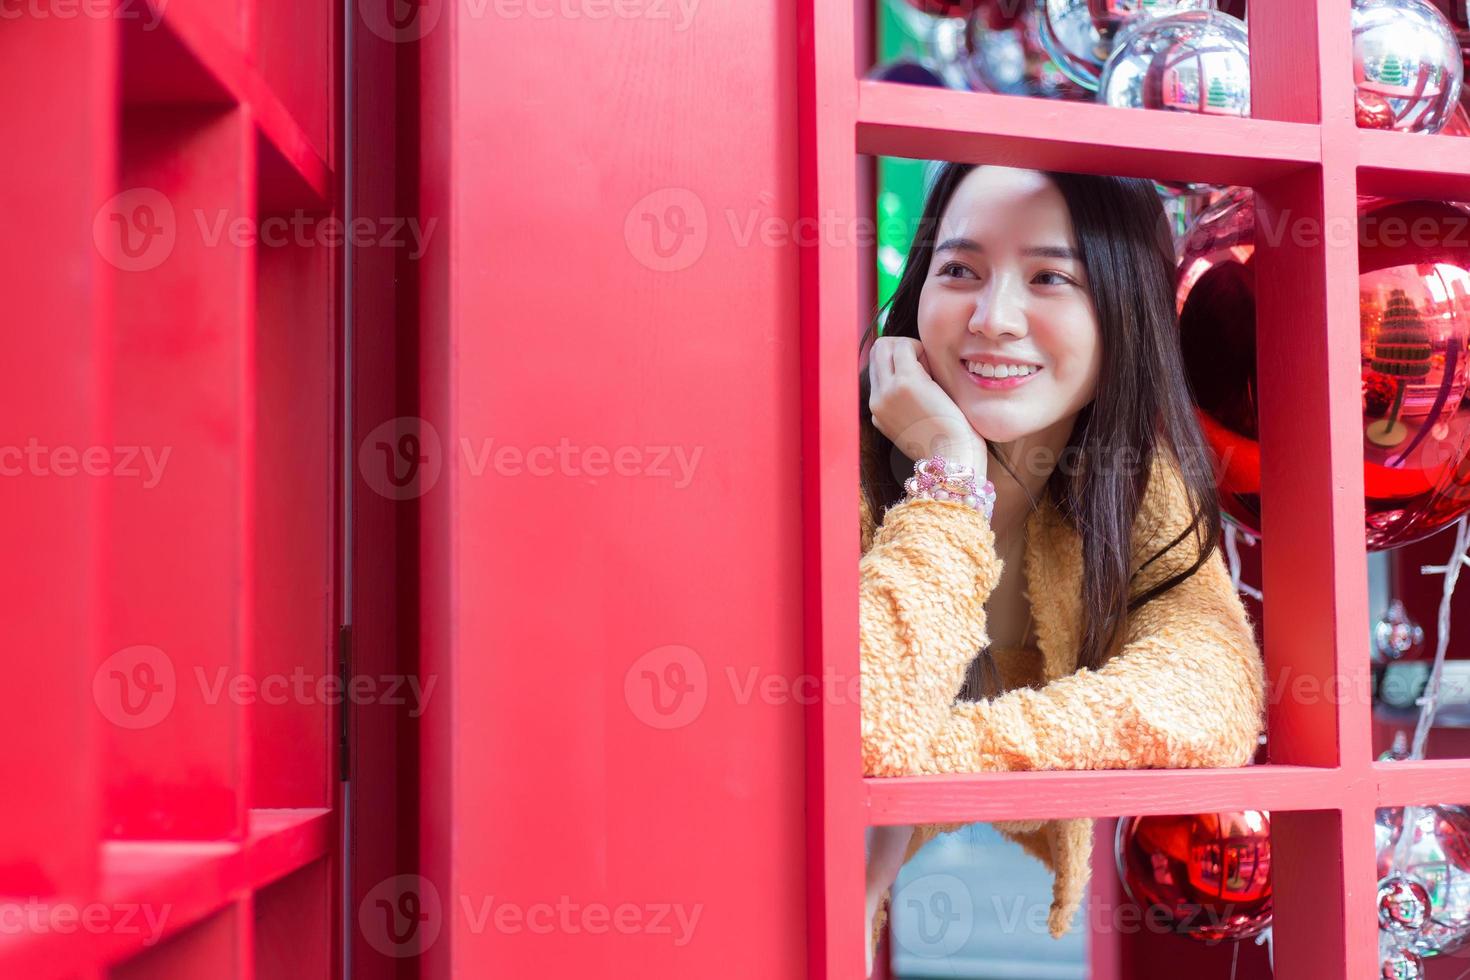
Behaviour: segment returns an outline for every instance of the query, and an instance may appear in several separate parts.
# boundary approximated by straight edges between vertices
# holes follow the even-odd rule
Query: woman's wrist
[[[984,483],[987,478],[988,448],[985,442],[979,439],[955,439],[937,441],[932,454],[941,456],[948,461],[969,467],[974,470],[978,483]]]
[[[996,496],[993,482],[978,479],[974,466],[946,458],[941,453],[915,461],[914,475],[905,482],[905,502],[921,499],[929,499],[959,503],[984,513],[988,519],[992,516]]]

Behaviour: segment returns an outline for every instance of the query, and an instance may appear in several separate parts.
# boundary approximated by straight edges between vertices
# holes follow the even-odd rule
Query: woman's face
[[[932,376],[964,413],[976,431],[991,442],[1006,443],[1063,425],[1069,434],[1073,417],[1093,399],[1102,360],[1099,329],[1065,199],[1044,173],[985,165],[974,169],[960,182],[941,217],[934,252],[918,304],[918,331]]]

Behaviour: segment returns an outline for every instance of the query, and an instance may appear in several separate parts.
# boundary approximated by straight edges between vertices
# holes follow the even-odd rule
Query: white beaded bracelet
[[[937,454],[915,462],[914,475],[905,482],[905,502],[916,499],[931,499],[957,502],[983,512],[988,519],[992,517],[996,495],[994,484],[989,480],[977,487],[975,471],[971,466],[948,461],[941,455]]]

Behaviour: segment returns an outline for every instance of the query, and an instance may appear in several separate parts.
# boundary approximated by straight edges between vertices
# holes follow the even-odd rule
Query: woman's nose
[[[977,304],[969,326],[971,331],[993,338],[1004,336],[1018,337],[1027,334],[1027,324],[1023,292],[1010,277],[996,277],[992,286]]]

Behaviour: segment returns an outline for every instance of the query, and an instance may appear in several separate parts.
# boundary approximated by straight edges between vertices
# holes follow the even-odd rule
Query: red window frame
[[[861,779],[858,705],[820,701],[808,707],[809,976],[819,979],[862,975],[863,826],[1022,818],[1097,817],[1251,808],[1273,811],[1276,975],[1285,977],[1358,978],[1377,974],[1373,824],[1375,807],[1463,797],[1470,761],[1374,762],[1365,625],[1368,620],[1359,413],[1357,257],[1354,251],[1302,238],[1258,246],[1258,356],[1263,474],[1263,649],[1270,688],[1269,764],[1233,770],[1036,772],[888,779]],[[1263,211],[1316,219],[1321,227],[1355,227],[1356,192],[1464,199],[1470,194],[1464,143],[1452,137],[1361,131],[1354,125],[1350,6],[1345,0],[1250,4],[1254,118],[1196,116],[952,91],[867,80],[871,0],[803,0],[800,13],[799,107],[801,216],[851,227],[872,216],[873,196],[863,176],[864,156],[886,155],[1249,185]],[[857,433],[854,406],[858,334],[873,297],[869,257],[849,244],[824,240],[802,251],[804,468],[805,588],[807,666],[815,676],[858,673]],[[1302,677],[1347,697],[1292,698],[1276,684]]]

